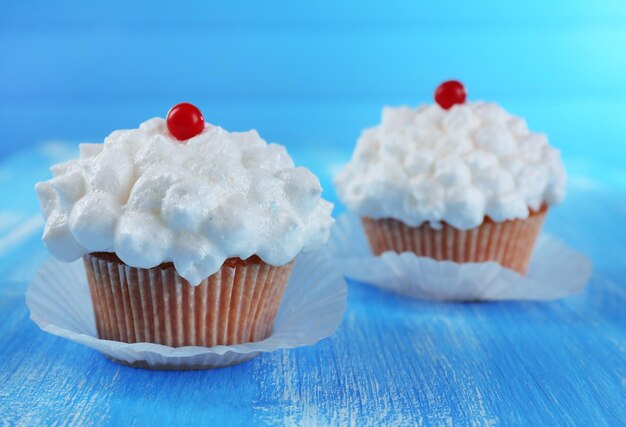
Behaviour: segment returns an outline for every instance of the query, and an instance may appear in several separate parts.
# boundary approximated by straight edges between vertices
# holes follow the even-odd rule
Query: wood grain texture
[[[8,224],[0,233],[0,424],[13,425],[166,424],[176,423],[195,424],[273,425],[294,424],[350,425],[410,424],[431,425],[618,425],[626,423],[626,244],[626,228],[620,226],[626,217],[626,202],[620,187],[607,188],[596,175],[587,175],[586,183],[573,178],[567,202],[549,212],[545,229],[593,258],[594,276],[587,292],[555,303],[437,303],[414,301],[391,295],[362,284],[349,283],[349,303],[344,322],[335,335],[312,347],[266,354],[241,365],[218,370],[195,372],[150,372],[116,365],[93,351],[42,332],[29,320],[23,296],[27,282],[46,253],[39,240],[40,227],[31,181],[47,176],[47,166],[59,156],[66,156],[72,151],[65,146],[43,146],[0,162],[0,170],[11,177],[0,196],[0,224]],[[325,159],[312,158],[313,169],[323,170]],[[295,149],[296,158],[306,153]]]

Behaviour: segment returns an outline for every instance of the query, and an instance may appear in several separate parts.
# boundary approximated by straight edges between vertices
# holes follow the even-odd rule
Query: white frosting
[[[359,215],[374,218],[394,218],[414,227],[426,222],[437,229],[443,221],[459,229],[471,229],[481,224],[486,216],[497,222],[528,217],[529,209],[536,210],[543,204],[551,205],[559,202],[565,197],[566,177],[559,151],[549,146],[545,135],[529,131],[524,120],[511,115],[495,103],[474,102],[454,106],[447,111],[436,105],[423,105],[415,109],[404,107],[383,109],[382,124],[364,131],[359,139],[351,161],[334,178],[340,199]]]
[[[170,136],[163,119],[155,118],[142,124],[139,129],[115,131],[101,144],[80,144],[80,158],[52,166],[53,179],[38,183],[36,187],[46,222],[43,240],[52,254],[64,261],[71,261],[91,252],[113,252],[129,266],[148,268],[172,261],[179,274],[194,285],[218,270],[228,257],[245,259],[255,254],[271,265],[283,265],[291,261],[303,250],[315,249],[326,241],[334,221],[331,216],[333,205],[320,197],[322,190],[318,178],[305,168],[295,166],[283,146],[265,143],[255,131],[230,133],[219,127],[207,125],[201,134],[182,143]]]

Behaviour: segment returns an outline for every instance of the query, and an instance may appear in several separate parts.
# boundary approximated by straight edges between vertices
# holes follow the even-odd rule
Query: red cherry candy
[[[179,103],[172,107],[168,112],[166,120],[168,130],[178,140],[183,141],[191,138],[201,133],[204,128],[204,119],[200,110],[195,106],[189,103]]]
[[[438,86],[434,94],[435,101],[444,109],[449,110],[454,104],[463,104],[466,99],[466,92],[462,83],[455,80],[450,80],[442,83]]]

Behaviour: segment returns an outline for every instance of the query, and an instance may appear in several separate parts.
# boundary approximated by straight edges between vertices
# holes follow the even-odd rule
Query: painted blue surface
[[[166,4],[108,2],[106,6],[65,2],[4,2],[0,4],[0,424],[44,425],[57,421],[68,424],[151,424],[186,423],[278,424],[573,425],[622,425],[626,423],[626,129],[626,5],[619,1],[522,2],[518,5],[482,0],[474,2],[342,2],[239,2]],[[471,97],[499,101],[509,110],[527,118],[531,128],[548,132],[552,143],[562,148],[570,178],[567,202],[551,211],[545,230],[593,258],[594,276],[585,294],[551,303],[444,304],[405,300],[350,282],[349,307],[339,332],[313,347],[271,353],[237,367],[205,372],[151,372],[117,366],[92,351],[41,332],[29,319],[24,300],[26,285],[46,253],[39,240],[41,223],[32,184],[48,177],[48,165],[74,155],[76,142],[101,140],[112,129],[136,126],[142,119],[163,114],[182,98],[199,104],[208,120],[235,131],[255,126],[266,139],[286,144],[297,162],[319,173],[328,198],[335,199],[330,177],[338,165],[347,160],[360,129],[376,123],[382,105],[427,102],[436,83],[452,75],[466,81]]]
[[[40,331],[29,319],[23,292],[38,263],[47,255],[39,240],[41,223],[31,189],[34,181],[47,177],[47,165],[73,154],[73,145],[45,144],[15,155],[0,163],[1,192],[0,202],[0,419],[9,425],[45,425],[57,421],[77,425],[101,422],[108,424],[230,423],[237,424],[337,424],[512,425],[619,425],[626,421],[626,310],[625,228],[620,227],[626,213],[623,195],[601,183],[572,181],[567,202],[550,213],[546,231],[569,242],[573,247],[590,255],[595,265],[594,277],[586,293],[557,302],[450,304],[413,301],[390,295],[361,284],[350,283],[348,312],[337,334],[313,347],[266,354],[240,366],[205,372],[154,372],[132,369],[111,363],[95,352]],[[308,158],[313,168],[323,170],[322,159],[312,159],[296,149],[296,157]]]

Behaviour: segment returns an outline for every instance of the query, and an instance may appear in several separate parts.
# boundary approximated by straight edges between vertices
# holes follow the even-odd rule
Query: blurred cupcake
[[[83,257],[93,303],[99,338],[127,342],[151,342],[175,347],[227,345],[262,340],[271,334],[276,314],[296,256],[302,251],[316,249],[326,241],[332,224],[332,204],[322,199],[320,181],[307,169],[295,166],[283,146],[267,143],[254,131],[232,133],[205,123],[199,110],[190,104],[178,104],[168,114],[167,120],[155,118],[144,123],[137,129],[115,131],[101,144],[80,144],[80,158],[51,167],[54,178],[36,185],[46,223],[43,240],[54,257],[67,262]]]
[[[351,161],[335,176],[335,183],[340,199],[361,218],[373,252],[378,255],[386,251],[413,252],[418,256],[461,262],[494,261],[521,274],[526,271],[533,247],[549,206],[562,201],[565,193],[566,177],[559,151],[549,146],[545,135],[529,131],[524,120],[508,113],[496,103],[465,102],[465,90],[459,82],[449,81],[440,85],[435,93],[436,104],[422,105],[415,109],[404,107],[386,107],[383,111],[381,124],[362,132]]]

